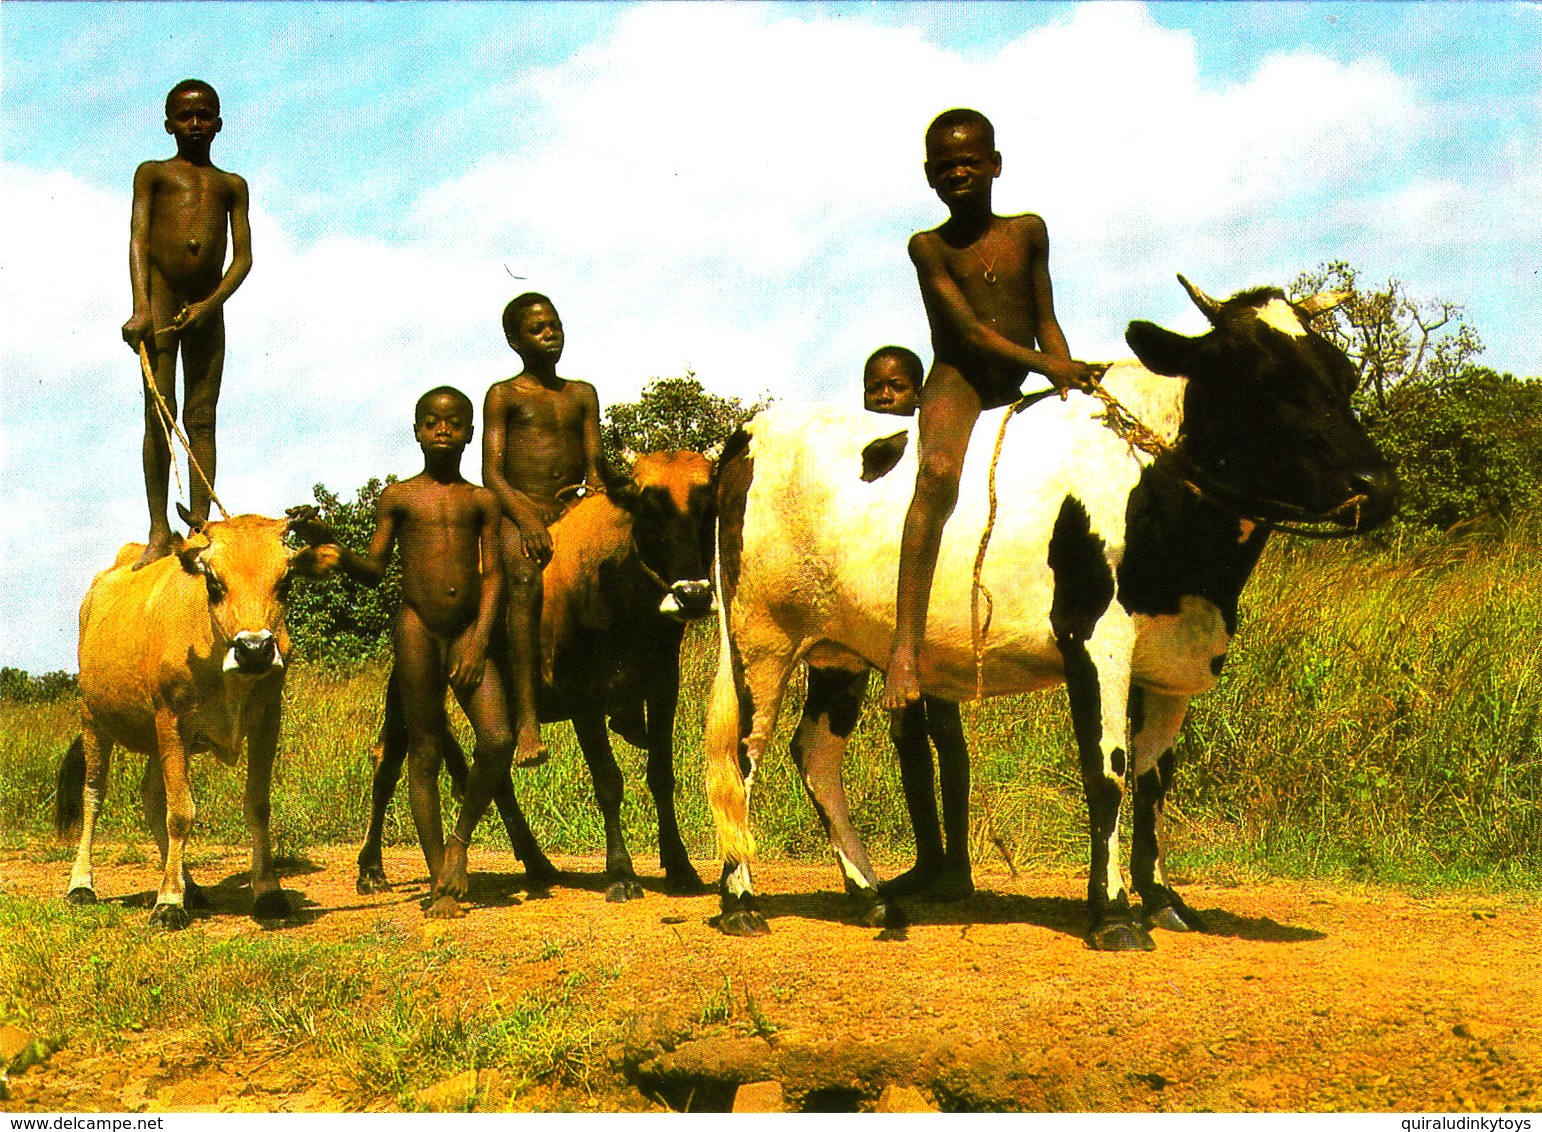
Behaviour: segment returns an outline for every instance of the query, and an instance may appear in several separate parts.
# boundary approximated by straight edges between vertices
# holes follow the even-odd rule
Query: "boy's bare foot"
[[[514,767],[531,768],[544,764],[549,758],[548,748],[542,743],[538,728],[528,731],[522,731],[517,739],[513,762]]]
[[[145,549],[139,559],[131,569],[136,570],[168,556],[171,554],[170,533],[160,533],[152,531]]]
[[[880,703],[885,710],[901,710],[920,699],[921,694],[915,658],[903,658],[896,653],[891,655]]]
[[[456,833],[451,833],[445,843],[445,849],[440,870],[433,884],[432,894],[436,903],[443,897],[447,896],[453,899],[464,899],[469,889],[469,881],[467,873],[467,848]]]

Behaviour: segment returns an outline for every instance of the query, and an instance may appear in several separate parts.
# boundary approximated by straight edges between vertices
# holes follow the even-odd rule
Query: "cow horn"
[[[1211,323],[1215,322],[1221,310],[1222,304],[1205,293],[1179,273],[1176,278],[1184,288],[1193,302],[1204,314]]]
[[[1347,300],[1352,293],[1348,291],[1326,291],[1311,295],[1298,301],[1296,305],[1306,312],[1308,316],[1313,318],[1330,310]]]

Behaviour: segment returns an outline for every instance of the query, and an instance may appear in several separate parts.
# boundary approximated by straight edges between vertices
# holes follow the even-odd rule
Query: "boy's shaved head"
[[[502,323],[505,334],[511,341],[519,329],[519,321],[524,312],[534,306],[543,304],[550,307],[555,311],[555,305],[550,298],[543,294],[535,292],[526,292],[511,300],[505,308],[502,317]]]
[[[968,128],[981,130],[986,146],[995,150],[994,126],[985,115],[978,111],[966,108],[956,108],[945,111],[937,116],[927,129],[925,137],[926,146],[930,147],[936,138],[955,128]]]
[[[421,396],[415,405],[415,420],[421,419],[427,406],[433,399],[445,396],[453,398],[464,412],[468,423],[472,420],[474,409],[472,401],[465,393],[454,387],[443,385],[430,390]]]
[[[864,373],[870,370],[876,362],[886,358],[892,359],[911,379],[915,387],[919,390],[925,375],[925,368],[919,356],[909,349],[902,346],[891,345],[880,347],[871,354],[864,366]]]
[[[168,93],[166,99],[166,112],[169,118],[172,111],[172,103],[180,94],[195,91],[206,94],[213,101],[215,113],[219,114],[219,97],[213,86],[204,80],[190,78],[177,83]]]

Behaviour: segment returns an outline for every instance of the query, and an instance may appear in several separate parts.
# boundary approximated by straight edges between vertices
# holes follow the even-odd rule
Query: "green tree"
[[[367,587],[336,571],[328,580],[294,586],[290,592],[288,623],[294,647],[307,659],[334,663],[356,661],[384,653],[390,649],[391,625],[401,600],[400,563],[394,556],[379,587]],[[396,481],[394,474],[383,481],[373,477],[359,489],[354,500],[345,501],[319,483],[312,489],[321,519],[333,528],[342,543],[357,551],[366,550],[375,527],[377,501],[385,486]]]
[[[683,377],[655,378],[646,385],[637,401],[615,403],[607,411],[602,433],[606,457],[613,467],[626,469],[637,454],[652,451],[683,449],[712,455],[743,422],[771,403],[768,395],[747,406],[738,397],[724,397],[707,391],[691,370]]]
[[[1542,385],[1497,372],[1476,362],[1484,347],[1475,328],[1466,322],[1462,306],[1450,300],[1415,298],[1396,277],[1375,290],[1363,286],[1357,268],[1338,260],[1299,275],[1290,289],[1295,297],[1331,290],[1348,292],[1346,300],[1316,320],[1316,329],[1344,350],[1362,376],[1355,403],[1370,434],[1397,469],[1402,489],[1396,528],[1441,531],[1467,524],[1506,519],[1542,502]]]

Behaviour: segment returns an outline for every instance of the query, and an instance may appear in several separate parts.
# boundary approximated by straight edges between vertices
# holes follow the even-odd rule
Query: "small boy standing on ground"
[[[425,470],[410,479],[388,485],[378,498],[376,527],[367,555],[341,548],[340,567],[363,583],[376,586],[384,575],[394,543],[401,546],[403,603],[393,627],[394,669],[407,729],[410,809],[432,880],[430,918],[458,918],[468,886],[466,859],[470,838],[499,784],[507,777],[514,749],[499,658],[487,652],[499,617],[503,586],[498,544],[500,516],[497,500],[488,489],[468,482],[460,472],[460,459],[473,434],[473,405],[464,392],[441,386],[423,395],[415,409],[415,434],[424,456]],[[452,689],[471,724],[475,738],[474,764],[456,827],[447,844],[442,833],[438,779],[446,686]],[[300,536],[316,542],[338,542],[330,527],[308,518],[293,522]],[[489,665],[493,678],[483,679]]]
[[[940,901],[963,900],[974,893],[968,843],[970,759],[956,702],[925,694],[891,715],[890,733],[899,761],[903,789],[916,841],[917,857],[914,867],[890,881],[884,889],[897,896],[919,893]],[[864,408],[871,412],[904,416],[914,416],[925,372],[918,355],[904,347],[886,346],[872,353],[863,369]],[[927,738],[936,749],[936,770],[940,778],[946,849],[937,814],[932,754]]]
[[[484,404],[483,479],[496,497],[503,514],[502,559],[508,582],[509,661],[516,740],[514,764],[524,767],[543,763],[549,755],[541,740],[537,710],[537,691],[541,662],[539,634],[543,568],[552,555],[549,527],[574,500],[573,487],[603,492],[599,402],[593,385],[556,375],[565,340],[561,321],[550,298],[530,291],[517,297],[506,306],[502,319],[506,339],[524,363],[520,374],[489,387]]]
[[[1062,391],[1087,386],[1097,370],[1072,358],[1054,313],[1046,225],[1038,215],[996,216],[991,209],[992,186],[1002,167],[990,121],[977,111],[957,108],[940,114],[927,129],[925,175],[951,216],[939,228],[914,234],[909,243],[932,336],[934,362],[920,394],[917,483],[904,525],[898,571],[896,623],[882,699],[883,706],[897,711],[920,698],[919,657],[942,530],[956,502],[959,478],[973,426],[981,411],[1015,402],[1027,372],[1041,373]]]
[[[207,520],[216,468],[215,419],[225,351],[224,304],[245,279],[252,267],[247,184],[240,176],[216,168],[209,157],[212,142],[222,125],[218,95],[208,83],[193,78],[176,84],[167,95],[165,129],[176,139],[177,153],[173,158],[142,162],[135,174],[131,224],[130,267],[134,311],[122,329],[123,338],[134,351],[145,345],[157,388],[174,417],[177,411],[175,372],[180,347],[185,393],[183,419],[192,455],[209,481],[208,487],[195,474],[190,485],[191,512],[198,521]],[[171,532],[167,515],[168,475],[173,455],[153,397],[147,392],[142,462],[151,522],[147,545],[135,569],[169,554]],[[232,256],[226,269],[227,229]]]

